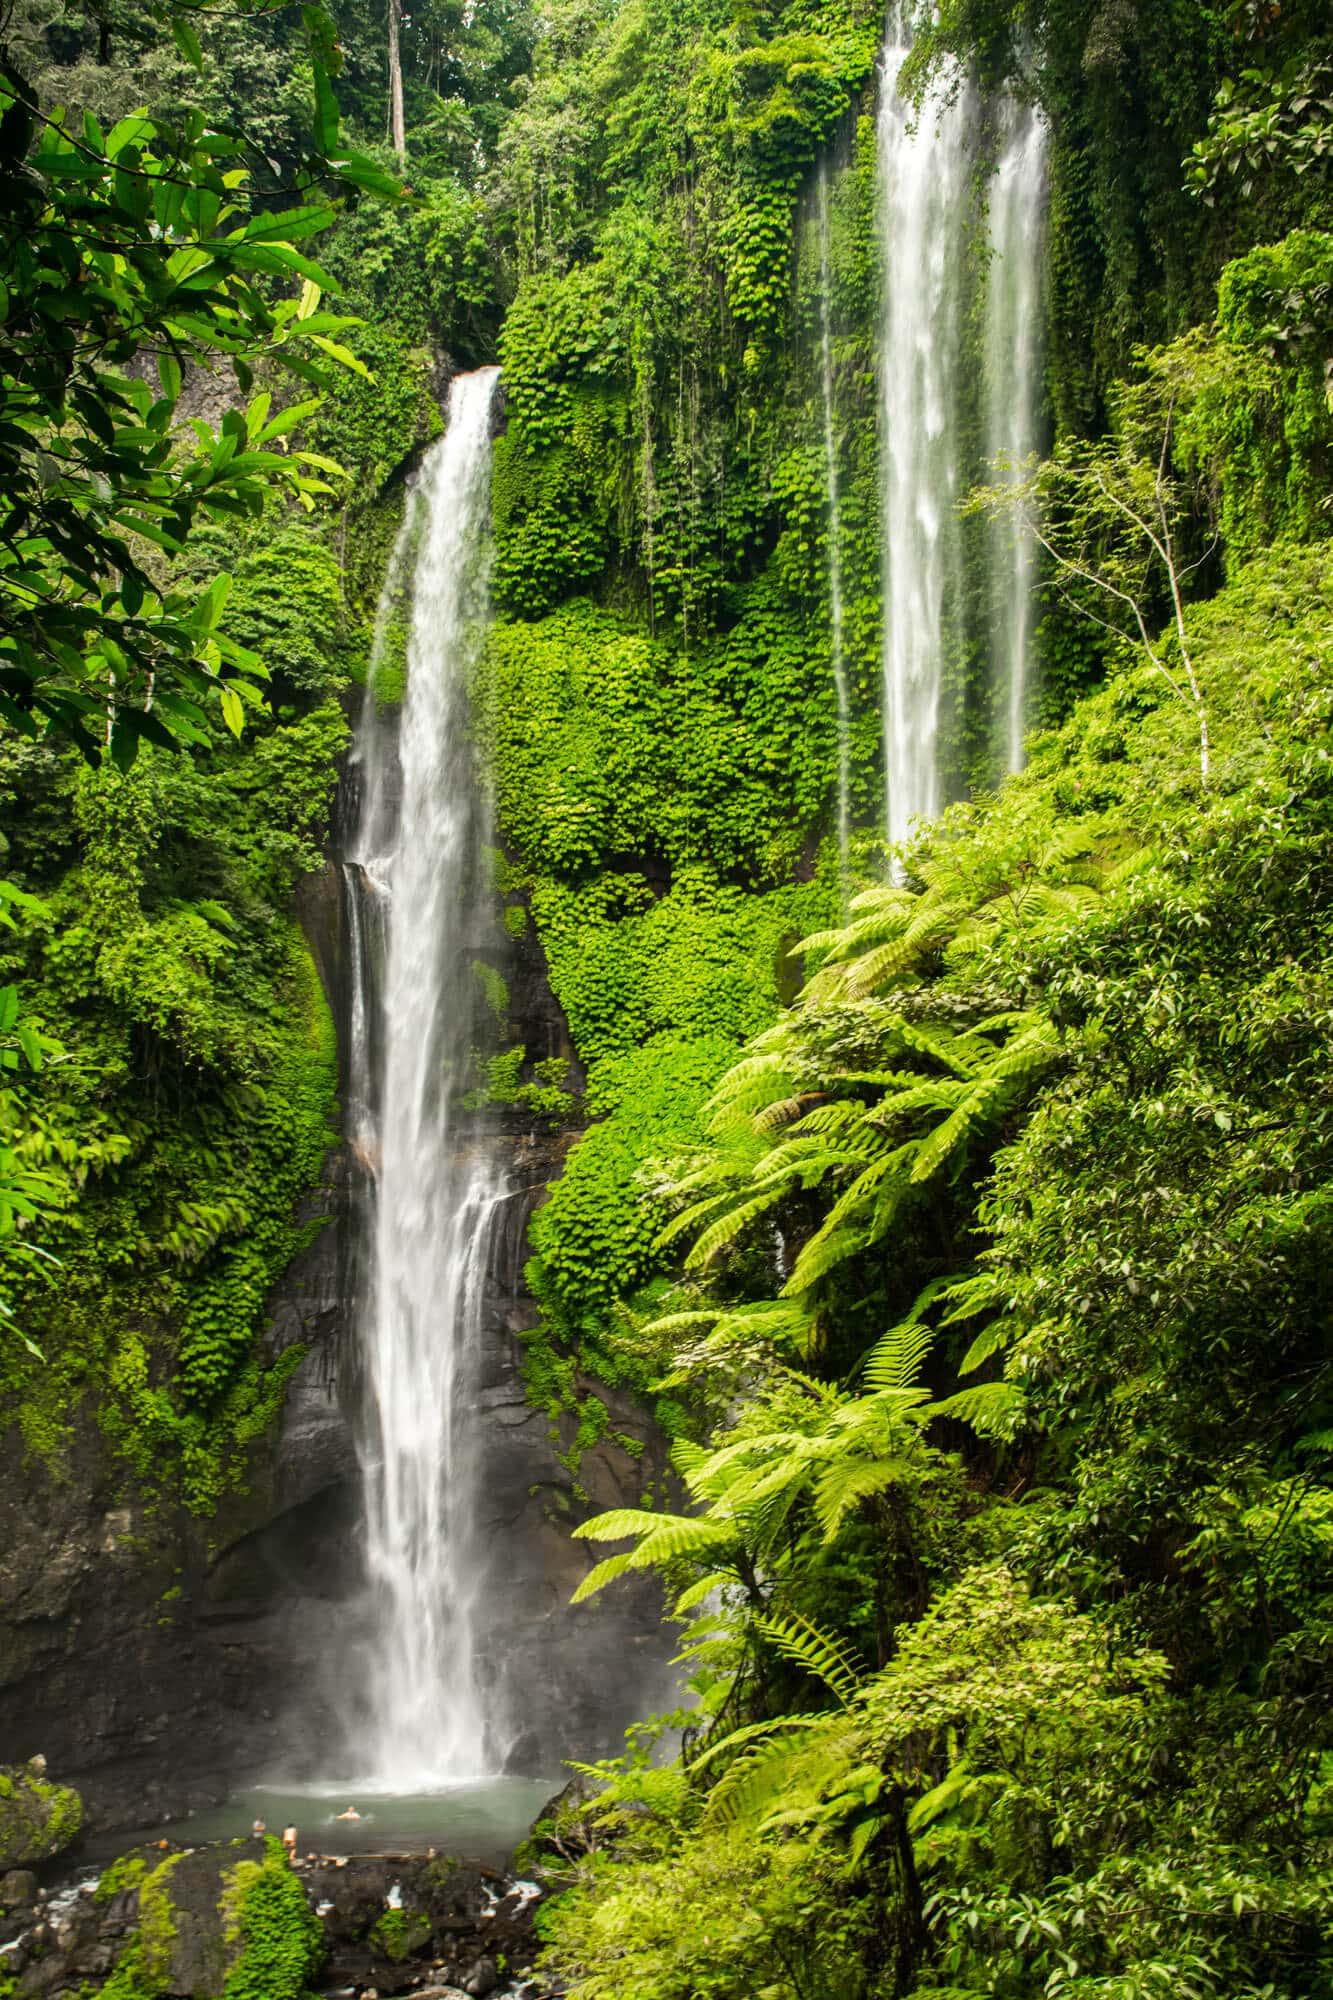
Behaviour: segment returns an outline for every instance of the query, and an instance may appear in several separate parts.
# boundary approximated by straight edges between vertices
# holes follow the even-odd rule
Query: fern
[[[827,1466],[817,1482],[814,1495],[814,1511],[826,1543],[834,1540],[845,1519],[866,1500],[907,1479],[914,1469],[911,1461],[901,1457],[867,1461],[847,1460],[836,1461]]]
[[[710,1741],[690,1758],[689,1768],[692,1775],[700,1773],[720,1757],[770,1740],[774,1735],[799,1730],[808,1732],[812,1720],[807,1714],[771,1718],[740,1726]]]
[[[782,1653],[824,1684],[846,1710],[851,1708],[865,1673],[865,1666],[849,1646],[798,1613],[768,1614],[755,1621],[755,1628]]]
[[[865,1248],[867,1237],[863,1230],[849,1226],[833,1230],[823,1229],[803,1246],[792,1273],[783,1288],[784,1295],[795,1296],[809,1289],[838,1265]]]
[[[862,1370],[867,1385],[874,1390],[904,1388],[914,1383],[935,1337],[932,1329],[922,1321],[921,1315],[943,1288],[943,1281],[935,1281],[919,1295],[907,1317],[880,1337],[863,1361]]]
[[[687,1268],[697,1268],[737,1239],[752,1221],[775,1205],[786,1189],[780,1185],[737,1203],[711,1223],[693,1245],[686,1259]]]
[[[995,1382],[966,1388],[934,1406],[931,1414],[964,1422],[981,1436],[1007,1439],[1012,1436],[1025,1406],[1024,1393],[1012,1382]]]
[[[585,1601],[632,1567],[635,1553],[631,1551],[615,1555],[600,1562],[585,1576],[571,1595],[570,1604],[577,1604]]]

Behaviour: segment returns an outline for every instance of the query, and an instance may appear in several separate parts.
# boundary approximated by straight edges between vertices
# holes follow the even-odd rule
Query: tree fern
[[[605,1559],[597,1564],[582,1580],[572,1594],[570,1600],[571,1604],[581,1603],[595,1594],[633,1566],[634,1552],[630,1550]]]
[[[926,1309],[944,1289],[945,1281],[936,1280],[922,1290],[906,1317],[880,1337],[862,1362],[862,1373],[868,1387],[874,1390],[904,1388],[915,1382],[935,1337],[933,1330],[921,1318]]]
[[[823,1683],[844,1708],[851,1708],[866,1671],[865,1664],[848,1644],[820,1628],[798,1612],[770,1613],[756,1620],[755,1627],[776,1649]]]
[[[779,1183],[748,1199],[737,1202],[714,1220],[695,1241],[686,1259],[687,1268],[694,1269],[705,1263],[735,1240],[754,1219],[776,1205],[786,1190]]]
[[[964,1422],[982,1436],[1006,1439],[1011,1437],[1023,1413],[1025,1399],[1021,1389],[1012,1382],[995,1382],[965,1388],[933,1406],[933,1414]]]
[[[813,1501],[815,1516],[825,1541],[830,1542],[835,1539],[845,1519],[867,1500],[909,1479],[917,1468],[912,1461],[903,1456],[875,1460],[838,1459],[824,1467],[814,1488]]]

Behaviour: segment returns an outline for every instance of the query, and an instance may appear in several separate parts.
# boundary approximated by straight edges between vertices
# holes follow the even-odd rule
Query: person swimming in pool
[[[358,1811],[353,1805],[349,1805],[344,1811],[334,1816],[337,1821],[358,1821],[362,1817]]]

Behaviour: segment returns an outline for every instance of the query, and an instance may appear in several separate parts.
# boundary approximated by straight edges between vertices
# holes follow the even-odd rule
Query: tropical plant
[[[52,727],[74,738],[91,759],[106,749],[124,767],[144,740],[166,747],[201,739],[207,703],[216,702],[234,734],[260,696],[263,663],[218,628],[228,580],[219,575],[199,594],[173,587],[167,568],[201,517],[255,514],[275,483],[310,505],[337,467],[286,442],[316,405],[297,401],[276,409],[269,388],[224,415],[216,432],[190,411],[186,377],[225,364],[246,396],[261,365],[317,387],[328,379],[328,365],[357,365],[335,336],[350,322],[319,307],[328,278],[296,245],[331,224],[335,209],[321,191],[321,176],[392,194],[398,184],[338,144],[336,106],[324,65],[317,61],[315,145],[282,199],[252,197],[244,141],[192,110],[178,125],[132,115],[105,132],[90,111],[81,121],[41,108],[27,79],[10,63],[0,70],[0,178],[6,222],[0,261],[6,313],[0,335],[0,490],[0,720],[27,735]],[[183,25],[184,44],[197,55],[192,29]]]

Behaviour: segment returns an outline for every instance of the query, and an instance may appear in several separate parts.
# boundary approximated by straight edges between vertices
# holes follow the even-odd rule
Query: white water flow
[[[467,1143],[455,1114],[474,1040],[472,953],[479,926],[478,866],[488,824],[467,733],[467,682],[484,630],[487,594],[491,406],[496,369],[455,379],[445,435],[430,451],[412,494],[380,607],[377,671],[396,617],[406,617],[406,681],[396,745],[378,712],[372,679],[356,748],[361,812],[349,853],[350,944],[358,958],[353,991],[350,1107],[353,1144],[372,1182],[370,1266],[361,1306],[367,1409],[362,1445],[368,1566],[374,1602],[355,1752],[362,1788],[414,1794],[482,1773],[491,1762],[475,1632],[481,1568],[473,1530],[477,1469],[469,1448],[469,1404],[476,1382],[490,1216],[502,1194],[488,1165]]]
[[[1040,279],[1045,200],[1046,127],[1036,110],[1007,96],[999,105],[999,152],[989,195],[989,262],[986,325],[986,447],[988,459],[1002,461],[995,478],[1017,480],[1020,466],[1039,446]],[[1002,518],[993,525],[991,555],[993,636],[1003,702],[1005,763],[1010,772],[1021,769],[1028,718],[1034,607],[1033,541],[1015,519]]]
[[[828,199],[828,169],[826,161],[821,167],[818,182],[818,216],[820,259],[820,340],[823,426],[828,514],[827,538],[831,659],[837,707],[838,747],[838,833],[841,893],[845,902],[849,878],[850,803],[850,704],[845,660],[840,495],[835,417],[832,338],[830,230]]]
[[[961,611],[961,543],[957,513],[957,440],[965,235],[970,213],[974,97],[964,82],[951,97],[949,78],[932,88],[919,112],[896,91],[897,74],[911,46],[911,7],[904,2],[891,9],[884,51],[878,130],[879,223],[883,293],[879,347],[881,480],[884,590],[883,687],[888,835],[895,845],[907,837],[915,820],[934,817],[942,805],[939,748],[947,669]]]

